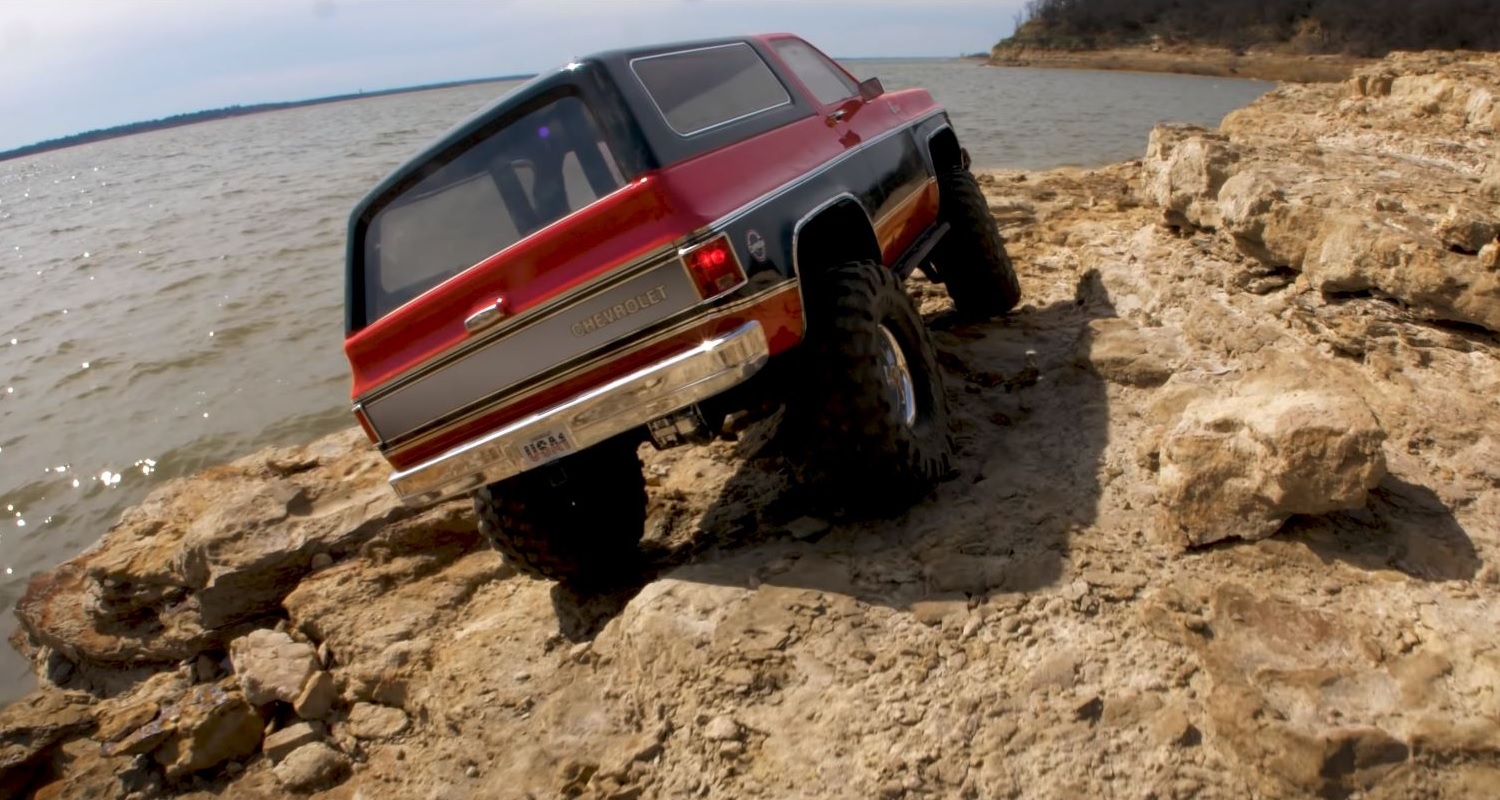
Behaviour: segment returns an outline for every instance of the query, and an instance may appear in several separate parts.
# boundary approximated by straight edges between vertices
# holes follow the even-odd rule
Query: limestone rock
[[[1392,86],[1397,75],[1390,64],[1382,62],[1359,70],[1350,78],[1349,87],[1351,94],[1357,97],[1385,97],[1391,94]]]
[[[1217,205],[1220,212],[1224,231],[1229,234],[1240,251],[1266,265],[1299,270],[1306,257],[1307,251],[1317,234],[1321,212],[1289,197],[1280,187],[1282,179],[1265,168],[1248,168],[1225,181],[1217,196]]]
[[[194,673],[198,681],[204,683],[212,682],[219,676],[220,670],[218,662],[212,657],[205,653],[198,656],[194,664]]]
[[[96,711],[100,726],[94,737],[104,745],[105,752],[111,755],[139,755],[149,753],[176,732],[175,716],[169,720],[163,712],[174,707],[191,689],[190,681],[178,671],[158,673],[137,684],[128,691],[100,702]]]
[[[190,478],[170,481],[123,515],[118,523],[90,549],[30,583],[17,609],[27,640],[35,647],[48,647],[76,663],[121,667],[184,662],[244,632],[236,625],[278,609],[281,600],[310,569],[305,551],[345,553],[387,526],[415,515],[389,491],[387,465],[355,429],[296,448],[268,450]]]
[[[959,593],[971,595],[982,595],[997,587],[1004,586],[1017,574],[1018,570],[1011,560],[1002,557],[956,553],[935,553],[924,557],[924,576],[932,590],[941,593]]]
[[[349,731],[357,738],[371,740],[389,739],[399,735],[409,728],[409,720],[403,709],[369,703],[356,703],[350,711],[347,723]]]
[[[1159,530],[1164,539],[1183,545],[1199,546],[1229,538],[1260,539],[1275,533],[1293,514],[1314,515],[1363,506],[1370,490],[1385,476],[1384,433],[1367,405],[1357,397],[1336,391],[1305,389],[1284,390],[1273,383],[1259,383],[1238,396],[1203,400],[1190,404],[1166,434],[1161,446],[1158,485],[1160,503]]]
[[[145,755],[152,752],[176,733],[176,724],[172,721],[158,718],[149,720],[118,739],[105,745],[103,750],[110,755],[127,756]]]
[[[722,742],[739,740],[742,735],[739,724],[728,716],[720,715],[711,719],[704,728],[704,736],[711,741]]]
[[[1491,156],[1483,176],[1479,192],[1482,199],[1496,203],[1500,203],[1500,149],[1497,149]]]
[[[434,628],[447,609],[461,608],[481,587],[515,572],[491,550],[475,550],[478,540],[472,518],[458,503],[436,507],[408,525],[386,529],[371,544],[387,554],[379,563],[361,562],[357,573],[348,573],[344,563],[307,577],[284,601],[294,626],[329,648],[337,657],[343,693],[352,700],[398,705],[406,703],[409,685],[426,677],[430,659],[430,641],[421,636]]]
[[[273,767],[273,773],[280,784],[290,792],[309,792],[330,786],[342,779],[350,768],[348,758],[325,743],[313,742],[302,746],[293,751]]]
[[[294,709],[298,716],[304,719],[313,720],[323,719],[327,716],[338,699],[336,683],[331,674],[320,671],[313,674],[293,703]]]
[[[31,779],[41,760],[46,758],[51,749],[67,738],[86,731],[95,724],[87,696],[53,689],[34,692],[0,710],[0,796],[18,796]]]
[[[38,777],[54,770],[57,780],[34,789],[34,793],[16,797],[29,797],[35,800],[90,800],[127,797],[133,792],[143,796],[162,797],[160,774],[144,765],[141,759],[110,755],[102,751],[97,742],[90,738],[80,737],[65,742],[56,747],[49,765],[53,770],[43,769]]]
[[[1414,240],[1411,232],[1402,232],[1349,213],[1330,218],[1323,226],[1315,249],[1311,249],[1302,268],[1314,287],[1326,294],[1348,294],[1374,291],[1400,300],[1420,317],[1478,325],[1492,331],[1500,331],[1500,276],[1482,266],[1476,258],[1446,251],[1436,239]]]
[[[308,644],[295,641],[287,634],[271,630],[259,629],[230,643],[230,657],[245,697],[252,705],[261,706],[277,701],[293,703],[300,697],[304,687],[319,667],[315,648]]]
[[[261,744],[263,723],[261,717],[232,684],[232,680],[227,679],[216,684],[195,686],[181,701],[163,710],[162,718],[173,723],[175,731],[155,753],[153,758],[164,767],[168,780],[178,780],[195,772],[212,768],[229,761],[244,758],[256,752]]]
[[[800,540],[816,540],[828,532],[832,526],[826,520],[810,517],[801,517],[788,524],[785,531],[794,538]]]
[[[1219,189],[1216,198],[1224,229],[1235,237],[1260,242],[1263,238],[1267,218],[1278,205],[1286,202],[1286,197],[1275,185],[1273,181],[1261,173],[1248,170],[1228,178]]]
[[[1478,253],[1484,247],[1495,243],[1500,232],[1500,226],[1486,215],[1474,209],[1452,205],[1434,227],[1434,234],[1449,248],[1468,254]]]
[[[1482,247],[1477,255],[1480,265],[1486,269],[1493,271],[1500,268],[1500,242],[1493,242]]]
[[[1091,570],[1081,574],[1081,579],[1099,594],[1113,600],[1122,601],[1134,598],[1148,583],[1146,576],[1131,572],[1111,572],[1103,570]]]
[[[1030,672],[1025,681],[1025,686],[1028,691],[1043,692],[1050,690],[1065,690],[1074,686],[1080,663],[1080,656],[1075,650],[1065,649],[1047,657]]]
[[[321,734],[312,724],[302,722],[284,728],[266,736],[261,751],[274,763],[279,763],[289,754],[307,744],[321,740]]]
[[[1142,192],[1148,201],[1162,210],[1167,224],[1177,227],[1217,228],[1221,223],[1216,201],[1221,188],[1234,172],[1239,155],[1227,136],[1192,125],[1159,125],[1151,132],[1142,177]]]
[[[1274,590],[1228,582],[1214,588],[1209,616],[1201,630],[1213,632],[1186,640],[1198,652],[1214,686],[1206,707],[1213,737],[1264,779],[1264,795],[1343,796],[1372,789],[1410,758],[1411,748],[1393,732],[1365,721],[1391,702],[1370,689],[1394,683],[1379,654],[1366,643],[1360,618],[1333,614],[1294,599],[1277,597]],[[1309,714],[1308,709],[1336,698],[1348,698],[1337,715]],[[1432,707],[1441,701],[1405,699],[1398,705],[1405,714]],[[1457,729],[1450,709],[1443,730]],[[1443,746],[1433,746],[1429,753],[1444,752]]]
[[[913,603],[910,610],[914,618],[926,625],[936,626],[942,624],[945,619],[964,614],[968,611],[968,598],[961,594],[948,595],[928,598]]]
[[[102,703],[98,714],[99,726],[96,736],[101,741],[106,743],[118,741],[130,733],[155,719],[160,709],[159,703],[153,698],[147,697],[135,702],[123,703],[107,708]]]
[[[1201,734],[1180,706],[1171,706],[1156,714],[1150,722],[1148,733],[1152,741],[1159,746],[1176,747],[1196,746],[1201,740]]]
[[[1105,379],[1121,384],[1144,387],[1157,386],[1167,381],[1184,356],[1180,330],[1164,328],[1142,328],[1129,320],[1113,318],[1091,320],[1088,324],[1088,333],[1081,342],[1079,360]]]

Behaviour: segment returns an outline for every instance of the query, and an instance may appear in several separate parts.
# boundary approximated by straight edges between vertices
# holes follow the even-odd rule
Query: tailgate
[[[365,415],[383,441],[389,442],[484,404],[540,374],[584,358],[591,353],[674,316],[700,302],[692,281],[676,253],[611,281],[588,296],[541,311],[435,359],[419,371],[363,402]]]

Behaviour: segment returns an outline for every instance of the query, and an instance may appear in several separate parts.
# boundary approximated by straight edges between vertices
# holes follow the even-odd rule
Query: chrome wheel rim
[[[916,420],[917,410],[914,382],[904,353],[894,334],[883,323],[880,327],[882,346],[880,356],[881,368],[892,403],[902,423],[908,427],[913,426]]]

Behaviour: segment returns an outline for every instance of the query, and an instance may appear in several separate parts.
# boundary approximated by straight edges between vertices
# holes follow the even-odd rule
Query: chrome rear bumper
[[[443,453],[418,466],[391,475],[390,482],[403,503],[421,508],[512,476],[545,462],[527,456],[526,449],[548,434],[562,434],[572,453],[729,389],[756,373],[769,359],[768,341],[759,322],[749,322],[729,333],[509,425],[497,431]]]

